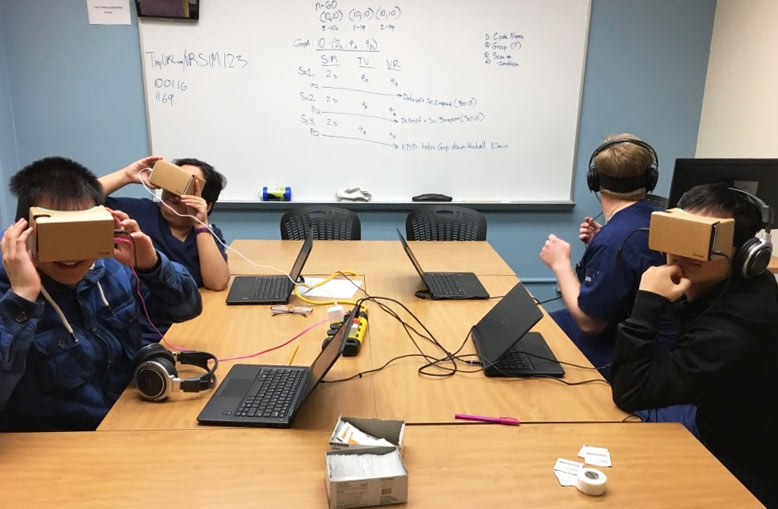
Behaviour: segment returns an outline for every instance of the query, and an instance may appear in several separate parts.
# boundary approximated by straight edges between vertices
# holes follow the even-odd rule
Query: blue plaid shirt
[[[12,292],[5,269],[0,269],[0,429],[22,431],[67,430],[94,430],[132,379],[134,354],[143,345],[142,326],[147,320],[136,292],[136,279],[130,268],[111,258],[99,259],[75,288],[62,285],[42,276],[43,285],[68,319],[74,331],[75,338],[68,333],[52,306],[40,296],[33,303]],[[158,252],[160,263],[151,272],[139,273],[141,291],[152,321],[183,321],[201,314],[202,303],[195,281],[185,268]]]

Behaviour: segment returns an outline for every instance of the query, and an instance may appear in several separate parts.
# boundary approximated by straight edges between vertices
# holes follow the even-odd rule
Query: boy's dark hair
[[[695,186],[683,194],[678,203],[678,207],[691,212],[701,212],[717,215],[721,214],[731,215],[735,220],[733,244],[738,248],[749,239],[755,236],[762,227],[761,211],[742,194],[730,189],[727,183],[714,183]]]
[[[29,207],[45,205],[50,208],[60,210],[68,210],[87,201],[92,202],[96,205],[104,205],[105,197],[101,185],[94,174],[81,164],[63,157],[47,157],[31,163],[17,172],[10,180],[10,190],[17,198],[16,220],[29,217]]]
[[[226,185],[226,178],[211,165],[195,158],[181,158],[173,160],[173,164],[180,166],[186,165],[195,166],[201,169],[206,182],[201,194],[203,199],[210,205],[215,204],[217,201],[221,191]]]

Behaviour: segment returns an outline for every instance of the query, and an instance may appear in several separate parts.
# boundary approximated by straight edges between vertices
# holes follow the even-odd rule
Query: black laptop
[[[406,253],[428,289],[432,299],[456,299],[460,300],[471,299],[488,299],[489,295],[474,273],[470,272],[424,272],[401,232],[397,229],[398,236]]]
[[[313,242],[313,229],[304,241],[288,277],[284,275],[270,276],[235,276],[225,302],[230,305],[249,304],[287,304],[294,286],[292,280],[300,281],[301,273],[311,251]]]
[[[539,307],[522,284],[518,283],[472,328],[472,336],[486,376],[495,377],[513,377],[544,376],[563,377],[565,372],[541,335],[535,332],[528,332],[543,316]]]
[[[270,427],[290,427],[296,412],[342,354],[347,336],[354,318],[357,306],[346,318],[338,331],[313,362],[310,366],[288,366],[235,364],[197,417],[198,423],[220,425]]]

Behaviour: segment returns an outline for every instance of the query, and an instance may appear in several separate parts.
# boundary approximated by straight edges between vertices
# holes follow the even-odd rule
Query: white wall
[[[715,12],[714,25],[695,157],[778,157],[778,95],[775,88],[778,83],[778,0],[718,0]]]
[[[667,196],[674,158],[694,156],[716,0],[593,0],[592,6],[579,130],[573,198],[577,205],[569,211],[532,211],[503,209],[485,212],[489,226],[488,241],[524,281],[541,281],[544,286],[530,288],[541,301],[554,296],[555,278],[537,255],[549,232],[571,241],[574,260],[583,254],[583,244],[575,241],[582,216],[596,215],[601,206],[586,186],[585,177],[590,153],[607,133],[632,132],[651,143],[660,156],[660,179],[655,193]],[[136,16],[130,26],[88,26],[85,0],[0,0],[0,41],[4,42],[15,136],[11,135],[0,104],[0,158],[6,145],[19,152],[4,167],[7,178],[23,165],[50,154],[71,157],[101,175],[148,154],[147,129]],[[227,239],[278,238],[281,210],[219,210],[219,205],[211,218],[221,228]],[[403,227],[407,210],[359,210],[364,240],[391,239],[397,226]],[[2,185],[0,203],[15,209],[15,201]],[[194,145],[186,153],[166,155],[203,157]],[[219,169],[228,170],[218,161],[210,161]]]
[[[778,94],[775,87],[778,82],[778,0],[718,0],[716,10],[697,142],[696,157],[740,157],[745,158],[778,157]],[[778,232],[773,231],[773,246],[778,245]]]

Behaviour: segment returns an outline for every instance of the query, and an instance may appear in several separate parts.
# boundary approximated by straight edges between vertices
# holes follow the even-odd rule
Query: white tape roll
[[[578,490],[588,495],[598,496],[604,494],[606,489],[607,477],[603,472],[592,468],[582,468],[577,475],[577,481],[576,485]]]

